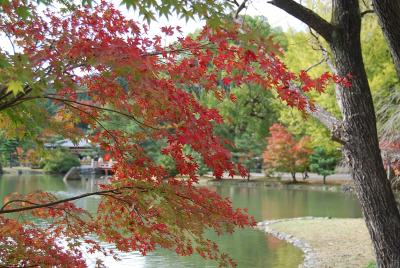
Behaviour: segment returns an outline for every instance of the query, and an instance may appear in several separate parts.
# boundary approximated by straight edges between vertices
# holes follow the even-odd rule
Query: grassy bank
[[[261,229],[278,237],[287,240],[305,251],[307,267],[341,267],[345,268],[360,267],[367,267],[374,259],[373,249],[369,235],[363,219],[339,219],[317,218],[301,218],[299,219],[291,219],[274,222],[264,222],[264,225],[259,225]]]

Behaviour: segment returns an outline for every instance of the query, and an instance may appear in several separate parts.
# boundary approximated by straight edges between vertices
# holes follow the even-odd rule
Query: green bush
[[[80,162],[78,157],[68,151],[60,150],[51,150],[47,155],[44,160],[44,171],[50,173],[64,173],[68,172],[70,168],[76,166],[80,166]]]
[[[171,157],[167,155],[161,155],[159,158],[160,163],[163,168],[167,171],[169,176],[172,177],[173,177],[179,174],[178,170],[177,170],[175,162],[172,157]]]
[[[311,156],[310,159],[310,171],[318,174],[323,176],[323,182],[325,185],[326,181],[326,177],[332,174],[334,174],[336,165],[339,161],[339,157],[337,153],[327,151],[325,148],[321,147],[317,147],[315,149],[314,147],[314,152]]]
[[[46,159],[41,159],[38,161],[32,162],[31,164],[31,168],[34,169],[43,169],[45,167],[46,163]]]
[[[159,162],[162,167],[167,171],[169,176],[174,177],[179,174],[178,170],[177,170],[175,161],[174,160],[171,156],[167,155],[161,155],[158,159]],[[205,175],[210,170],[203,162],[198,154],[192,153],[195,159],[199,166],[198,169],[197,173],[200,177],[201,176]]]

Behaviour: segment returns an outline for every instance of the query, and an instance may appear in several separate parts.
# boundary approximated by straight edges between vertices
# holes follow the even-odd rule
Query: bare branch
[[[235,13],[234,19],[235,18],[236,20],[239,16],[239,13],[244,9],[246,8],[246,3],[247,5],[248,0],[243,0],[243,1],[240,5],[236,0],[235,2],[235,6],[236,4],[238,8],[237,9]]]
[[[341,125],[342,125],[342,121],[338,119],[333,115],[322,107],[316,104],[311,104],[311,103],[308,96],[297,86],[293,84],[292,84],[290,88],[292,90],[296,92],[300,95],[306,100],[307,104],[305,108],[305,111],[320,122],[326,127],[330,130],[333,139],[341,143],[341,134],[336,130],[340,129]]]
[[[366,16],[364,15],[375,13],[375,11],[373,10],[366,10],[360,13],[361,17]]]
[[[228,2],[229,2],[237,6],[237,7],[240,6],[239,2],[236,1],[238,0],[228,0]]]
[[[312,28],[322,36],[326,40],[329,42],[332,40],[332,35],[335,29],[333,25],[325,20],[317,14],[311,10],[298,3],[293,0],[271,0],[267,2],[285,11],[296,18],[300,20]]]
[[[318,66],[324,62],[325,62],[325,59],[324,58],[322,59],[318,62],[312,65],[305,70],[305,72],[308,72],[312,69]]]
[[[312,36],[314,39],[318,47],[317,50],[320,50],[323,56],[325,62],[326,62],[332,73],[337,74],[337,72],[336,68],[332,62],[329,55],[328,51],[322,44],[317,34],[313,32],[311,28],[309,26],[309,31]]]
[[[16,50],[13,42],[10,35],[9,35],[7,31],[3,31],[3,32],[7,37],[11,45],[13,51],[13,55],[17,54],[16,53]]]
[[[317,49],[320,50],[326,63],[330,69],[333,74],[337,74],[337,70],[333,63],[332,62],[327,49],[324,47],[319,39],[318,35],[313,32],[311,28],[309,28],[309,31],[310,33],[314,38],[318,47]],[[339,109],[343,115],[343,109],[340,91],[342,90],[340,86],[341,85],[335,84],[335,94],[338,106],[339,106]]]

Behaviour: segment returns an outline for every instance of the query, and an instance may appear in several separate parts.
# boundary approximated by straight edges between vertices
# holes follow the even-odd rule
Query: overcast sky
[[[300,21],[296,19],[280,9],[270,4],[268,4],[266,0],[252,0],[247,8],[240,13],[243,15],[248,15],[255,16],[260,15],[265,16],[268,20],[271,26],[276,27],[280,27],[284,30],[291,28],[297,30],[302,30],[306,29],[305,25]],[[150,30],[151,34],[161,34],[159,29],[163,26],[181,26],[182,29],[185,35],[186,34],[190,33],[197,29],[201,28],[205,23],[204,21],[199,21],[191,20],[187,22],[183,19],[179,19],[175,14],[167,19],[164,17],[158,18],[157,22],[152,22],[150,26]],[[126,16],[140,22],[142,21],[137,14],[138,13],[131,10],[127,10],[122,5],[121,8]],[[116,3],[120,2],[119,0],[115,0],[112,2]]]
[[[241,14],[255,16],[260,15],[265,16],[273,27],[280,27],[284,30],[291,28],[298,30],[302,30],[306,29],[303,23],[289,15],[280,9],[268,4],[266,0],[252,0],[246,10],[243,10]],[[194,32],[197,29],[201,28],[205,23],[204,21],[199,21],[191,20],[187,22],[183,19],[179,19],[175,14],[167,19],[165,17],[159,18],[156,22],[152,22],[150,26],[150,35],[160,35],[164,37],[164,34],[161,34],[160,28],[163,26],[181,26],[184,35]],[[144,20],[140,18],[137,13],[132,10],[127,10],[124,5],[119,6],[122,0],[111,0],[126,16],[140,22]],[[2,33],[0,36],[0,41],[1,43],[0,48],[5,50],[11,53],[11,46],[9,42]],[[174,41],[176,37],[172,38],[168,38],[166,42],[168,43]]]

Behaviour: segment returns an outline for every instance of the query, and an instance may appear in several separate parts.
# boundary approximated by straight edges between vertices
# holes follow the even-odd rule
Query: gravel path
[[[305,255],[305,259],[301,267],[316,267],[321,268],[336,267],[341,268],[366,267],[369,263],[375,259],[371,242],[368,232],[363,219],[334,219],[322,218],[307,217],[303,218],[286,219],[271,221],[265,221],[258,224],[258,227],[266,232],[295,245],[304,251]]]

